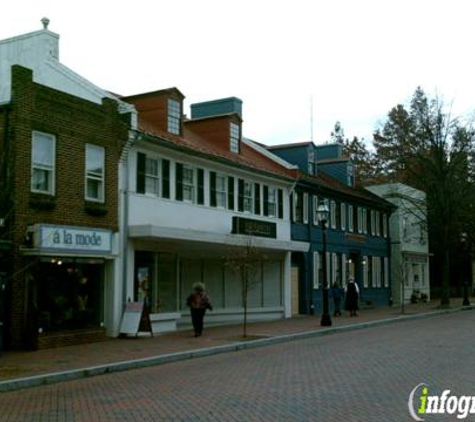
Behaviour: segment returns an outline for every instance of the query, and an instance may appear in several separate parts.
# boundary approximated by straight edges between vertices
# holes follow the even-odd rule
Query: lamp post
[[[323,308],[321,320],[321,326],[331,326],[332,323],[329,312],[329,296],[328,291],[329,289],[327,275],[327,266],[326,251],[327,247],[326,242],[326,233],[327,225],[329,214],[329,208],[325,201],[317,207],[317,216],[320,227],[321,225],[322,233],[323,257],[323,263],[322,267],[323,271],[323,283],[322,290]]]

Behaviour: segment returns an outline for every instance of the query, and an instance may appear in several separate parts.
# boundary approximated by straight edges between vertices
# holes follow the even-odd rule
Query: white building
[[[384,184],[366,188],[374,193],[395,204],[398,208],[390,217],[391,259],[392,298],[394,304],[408,303],[413,296],[419,300],[423,299],[430,300],[429,253],[427,226],[426,196],[424,192],[400,183]]]
[[[193,284],[198,281],[205,283],[214,307],[207,317],[208,323],[241,320],[243,312],[242,289],[239,271],[230,264],[236,256],[249,249],[256,260],[252,269],[248,307],[249,320],[291,317],[290,256],[292,250],[308,250],[308,243],[291,242],[289,198],[295,179],[294,167],[274,156],[255,143],[242,138],[241,101],[235,97],[191,105],[192,119],[186,119],[183,114],[183,95],[175,88],[123,98],[138,110],[139,131],[133,133],[133,141],[122,171],[128,176],[123,187],[125,225],[123,232],[126,242],[126,257],[124,264],[126,300],[137,301],[147,300],[150,306],[153,332],[173,331],[179,323],[189,323],[189,313],[185,303]]]

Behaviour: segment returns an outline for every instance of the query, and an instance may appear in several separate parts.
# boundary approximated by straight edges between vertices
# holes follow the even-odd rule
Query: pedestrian
[[[187,301],[187,305],[190,309],[191,316],[194,332],[195,337],[201,336],[203,329],[203,320],[207,309],[211,310],[213,309],[208,295],[205,290],[204,284],[198,282],[193,285],[193,292],[188,296]]]
[[[341,302],[344,296],[344,291],[342,287],[336,282],[334,282],[330,290],[331,295],[333,299],[334,305],[334,316],[341,316]]]
[[[346,289],[346,299],[345,308],[350,312],[350,316],[357,316],[357,310],[359,309],[358,305],[359,299],[359,289],[353,278],[350,278],[349,282]]]

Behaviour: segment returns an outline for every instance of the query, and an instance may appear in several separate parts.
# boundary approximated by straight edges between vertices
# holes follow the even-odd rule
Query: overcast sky
[[[60,35],[60,62],[99,86],[124,96],[176,86],[185,96],[185,112],[189,115],[189,104],[232,96],[243,99],[243,135],[267,144],[278,144],[314,140],[316,144],[328,141],[336,121],[340,121],[347,137],[371,138],[375,129],[395,104],[407,102],[419,84],[431,96],[437,94],[453,105],[454,114],[465,114],[475,109],[475,4],[469,0],[400,0],[396,1],[372,0],[137,0],[133,1],[117,0],[16,0],[3,3],[0,14],[0,40],[42,28],[40,21],[46,15],[51,21],[48,29]]]

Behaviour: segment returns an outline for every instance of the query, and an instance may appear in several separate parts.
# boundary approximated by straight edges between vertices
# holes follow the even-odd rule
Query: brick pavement
[[[15,380],[22,379],[30,380],[42,375],[89,368],[102,367],[98,373],[110,372],[104,366],[121,362],[139,362],[144,366],[162,363],[165,360],[152,360],[157,357],[170,356],[170,360],[179,360],[201,355],[187,355],[186,352],[200,351],[203,355],[233,350],[226,347],[235,345],[239,348],[256,346],[260,343],[269,344],[279,341],[289,341],[296,335],[309,336],[328,334],[340,330],[361,328],[370,324],[384,324],[410,318],[434,315],[441,312],[453,312],[462,308],[462,299],[451,299],[451,310],[438,310],[438,302],[406,305],[404,315],[399,307],[382,307],[361,310],[358,317],[350,317],[346,314],[341,317],[333,318],[332,328],[320,327],[318,316],[301,316],[273,321],[250,323],[248,327],[248,340],[258,340],[241,342],[242,325],[235,325],[206,327],[206,319],[203,337],[194,338],[191,329],[181,330],[177,332],[159,335],[152,338],[148,336],[144,337],[120,339],[111,339],[96,343],[33,351],[16,352],[6,351],[0,357],[0,392],[11,388],[7,385]],[[94,370],[84,371],[82,376],[95,375]],[[47,382],[52,382],[68,378],[66,374]],[[75,375],[68,375],[72,380],[81,376]],[[125,366],[116,370],[128,369]]]

